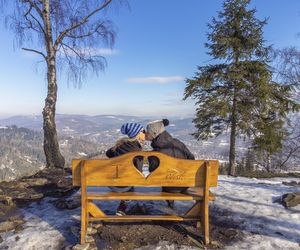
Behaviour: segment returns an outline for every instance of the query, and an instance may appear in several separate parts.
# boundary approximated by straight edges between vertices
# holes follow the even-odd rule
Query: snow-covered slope
[[[219,176],[219,186],[213,190],[217,195],[217,200],[210,204],[210,213],[213,218],[217,218],[214,223],[230,224],[242,231],[243,235],[242,239],[225,246],[225,249],[300,249],[300,205],[291,209],[286,209],[280,204],[275,201],[283,194],[289,192],[300,192],[300,188],[282,185],[282,181],[289,181],[294,179],[288,179],[276,178],[265,180],[260,179],[236,178],[225,176]],[[65,245],[74,245],[77,241],[76,237],[71,233],[70,227],[75,225],[78,226],[80,218],[80,209],[68,210],[58,210],[52,205],[50,197],[39,203],[33,203],[30,207],[23,209],[24,215],[27,222],[24,226],[24,230],[18,233],[9,232],[0,234],[4,241],[0,244],[0,248],[29,250],[36,249],[60,249]],[[158,245],[140,249],[192,249],[194,248],[182,247],[169,244],[168,248],[164,248],[165,242]],[[185,201],[175,201],[175,208],[179,213],[186,210],[190,203]],[[101,206],[106,211],[114,212],[118,203],[115,201],[106,202]]]

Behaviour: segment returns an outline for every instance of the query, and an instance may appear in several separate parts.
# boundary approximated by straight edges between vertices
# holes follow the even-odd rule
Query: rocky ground
[[[63,249],[124,249],[128,250],[137,248],[142,249],[153,249],[153,247],[164,242],[168,245],[193,247],[202,249],[206,248],[203,244],[200,231],[194,222],[182,222],[165,222],[117,223],[111,223],[107,222],[103,224],[99,223],[90,225],[88,241],[87,245],[81,245],[69,246]],[[23,178],[17,181],[5,182],[0,182],[0,232],[13,231],[17,233],[23,229],[22,226],[25,222],[20,209],[26,206],[31,202],[35,201],[39,201],[45,197],[55,197],[52,204],[59,209],[74,209],[80,207],[80,199],[69,196],[78,190],[73,188],[69,170],[46,169],[30,177]],[[240,240],[244,237],[243,233],[238,226],[234,224],[230,217],[229,211],[215,211],[211,208],[210,219],[210,223],[211,243],[208,248],[221,248]],[[131,207],[130,213],[135,214],[147,214],[147,207],[142,207],[135,205]],[[79,239],[80,229],[79,221],[78,224],[70,229],[73,234]],[[299,185],[300,183],[283,183],[286,185]],[[0,237],[0,243],[4,240]]]
[[[19,208],[27,206],[31,202],[40,200],[47,196],[54,197],[66,197],[76,191],[72,186],[72,179],[66,177],[70,175],[70,171],[57,169],[46,169],[30,177],[24,177],[19,180],[7,182],[6,181],[0,182],[0,233],[13,230],[16,232],[22,230],[22,226],[25,222]],[[0,238],[0,243],[4,240]]]

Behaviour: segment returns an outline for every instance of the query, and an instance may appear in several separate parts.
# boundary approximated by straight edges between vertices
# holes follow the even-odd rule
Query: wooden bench
[[[73,186],[81,186],[81,200],[82,204],[81,219],[81,244],[85,243],[88,222],[95,221],[112,221],[159,220],[182,221],[190,220],[201,221],[201,227],[205,245],[209,243],[209,201],[215,200],[214,194],[209,191],[209,187],[216,187],[218,180],[218,160],[186,160],[174,158],[158,152],[131,152],[118,157],[107,159],[74,159],[72,162]],[[106,215],[97,205],[93,203],[93,200],[196,200],[195,204],[182,216],[172,215],[149,216],[133,215],[120,216],[112,215]],[[93,186],[122,186],[163,187],[191,187],[193,191],[188,191],[184,193],[152,192],[136,192],[132,191],[121,193],[109,191],[107,192],[88,192],[86,188]],[[137,156],[143,156],[145,160],[150,156],[155,156],[159,158],[160,164],[158,168],[146,177],[133,166],[133,159]]]

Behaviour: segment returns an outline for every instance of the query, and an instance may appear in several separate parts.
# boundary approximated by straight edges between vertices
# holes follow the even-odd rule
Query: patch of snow
[[[221,142],[220,141],[219,146],[229,146],[229,143],[227,142]]]
[[[83,152],[77,152],[78,155],[83,156],[87,156],[87,154]]]
[[[273,202],[286,193],[300,191],[300,187],[291,187],[283,185],[281,181],[290,181],[290,178],[262,179],[252,179],[240,177],[236,178],[225,176],[219,176],[219,187],[211,190],[216,192],[217,198],[211,207],[214,214],[225,210],[229,214],[227,218],[223,217],[220,220],[228,220],[230,217],[230,223],[238,226],[238,228],[244,232],[245,238],[241,241],[235,243],[231,246],[228,246],[224,249],[299,249],[300,237],[300,206],[289,209],[284,208],[281,204]]]
[[[31,157],[30,156],[26,156],[26,154],[24,157],[27,162],[32,163]]]
[[[224,163],[228,163],[230,161],[226,160],[218,160],[220,164],[221,162],[221,164]]]
[[[1,170],[3,170],[7,168],[4,164],[1,164],[0,169]]]
[[[72,129],[69,129],[71,128],[67,126],[63,128],[62,131],[67,132],[72,132],[76,130]]]
[[[60,147],[66,147],[68,144],[68,140],[63,140],[65,141],[62,141],[59,143]]]

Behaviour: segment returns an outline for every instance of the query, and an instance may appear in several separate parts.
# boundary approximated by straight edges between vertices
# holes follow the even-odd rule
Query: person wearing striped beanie
[[[130,152],[139,151],[143,151],[143,146],[145,139],[145,129],[141,124],[137,123],[126,123],[122,125],[120,130],[122,134],[126,135],[126,137],[122,138],[111,148],[106,151],[106,156],[110,158],[118,156]],[[126,215],[127,201],[122,200],[118,206],[116,214],[120,216]],[[138,156],[133,159],[133,164],[141,173],[143,168],[143,157]],[[119,192],[126,192],[134,188],[132,187],[109,187],[112,191]]]
[[[121,126],[121,133],[128,136],[129,138],[133,138],[135,137],[144,129],[142,125],[137,123],[126,123]]]
[[[142,147],[144,143],[145,139],[145,132],[144,128],[141,124],[137,123],[126,123],[122,125],[120,130],[122,134],[127,135],[127,137],[122,138],[116,142],[116,144],[111,148],[107,150],[106,155],[109,158],[118,156],[129,152],[138,151],[142,151]]]

